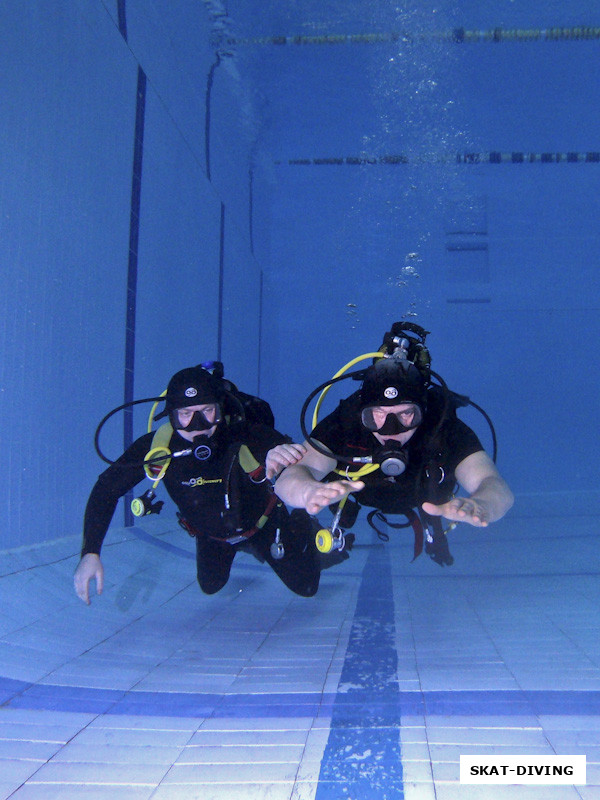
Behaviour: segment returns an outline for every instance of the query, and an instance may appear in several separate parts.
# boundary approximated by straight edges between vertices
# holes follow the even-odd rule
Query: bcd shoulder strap
[[[239,463],[242,468],[251,478],[255,479],[264,469],[263,465],[258,462],[247,445],[243,444],[239,447],[238,455]]]

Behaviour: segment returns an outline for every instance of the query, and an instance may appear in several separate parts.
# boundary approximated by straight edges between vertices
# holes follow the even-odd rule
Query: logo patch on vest
[[[209,479],[199,476],[199,477],[190,479],[186,481],[182,481],[181,485],[192,487],[209,485],[212,484],[218,484],[222,483],[222,478],[214,479]]]
[[[212,454],[212,450],[207,445],[203,444],[195,448],[194,455],[198,460],[202,461],[206,460],[210,458]]]

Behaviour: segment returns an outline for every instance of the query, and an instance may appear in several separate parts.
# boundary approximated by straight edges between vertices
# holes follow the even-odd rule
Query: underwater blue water
[[[13,4],[4,5],[3,118],[2,393],[3,440],[10,457],[6,487],[7,524],[0,535],[4,548],[45,541],[77,527],[89,486],[102,466],[90,449],[95,424],[122,400],[158,395],[175,369],[211,358],[223,359],[228,375],[246,391],[259,391],[272,403],[280,429],[299,438],[299,408],[310,390],[356,356],[375,348],[392,322],[407,316],[429,329],[433,365],[452,388],[478,402],[492,417],[500,439],[499,464],[525,505],[540,494],[560,506],[566,496],[594,494],[598,428],[594,423],[599,374],[593,346],[598,337],[598,154],[596,110],[599,90],[595,5],[501,4],[362,4],[270,3],[257,10],[253,2],[182,4],[175,15],[158,1],[152,10],[123,0],[66,6],[56,16],[39,3],[21,15]],[[123,446],[123,422],[117,417],[104,431],[106,449],[114,457]],[[44,447],[31,446],[22,418],[45,420]],[[144,429],[146,409],[135,408],[130,435]],[[72,469],[58,469],[44,454],[59,451]],[[38,514],[25,513],[34,495]]]
[[[598,129],[600,17],[596,3],[446,2],[189,1],[71,0],[60,4],[6,2],[0,10],[0,438],[5,459],[0,546],[0,797],[183,800],[191,797],[268,800],[450,800],[491,796],[458,785],[458,758],[463,753],[586,754],[589,785],[532,789],[528,798],[593,800],[600,786],[597,507],[599,286],[600,148]],[[264,565],[240,555],[227,588],[213,598],[202,597],[195,583],[191,540],[176,526],[168,503],[161,517],[125,529],[121,506],[106,541],[106,591],[85,608],[71,591],[85,501],[103,464],[93,450],[94,429],[105,413],[125,400],[159,395],[175,369],[218,357],[239,387],[270,400],[280,429],[300,439],[299,411],[307,393],[356,356],[377,348],[385,331],[403,317],[427,327],[434,367],[454,390],[468,395],[490,414],[499,437],[499,468],[517,495],[514,511],[487,531],[453,531],[454,567],[443,570],[423,559],[411,564],[412,542],[395,536],[384,547],[361,520],[351,559],[324,574],[318,596],[306,602],[289,594]],[[103,432],[102,448],[113,457],[145,428],[148,406],[112,419]],[[475,410],[463,415],[490,447],[488,427]],[[327,397],[322,414],[336,405],[342,390]],[[493,797],[524,797],[520,786]]]

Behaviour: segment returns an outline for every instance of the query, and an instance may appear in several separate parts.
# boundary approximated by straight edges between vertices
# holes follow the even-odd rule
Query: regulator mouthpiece
[[[404,473],[408,464],[408,457],[402,446],[391,444],[382,449],[377,455],[377,461],[383,474],[389,477],[398,477]]]

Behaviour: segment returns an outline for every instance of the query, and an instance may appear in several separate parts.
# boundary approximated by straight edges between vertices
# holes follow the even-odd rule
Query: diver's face
[[[403,403],[395,406],[388,406],[372,407],[371,412],[375,429],[378,430],[384,425],[388,414],[396,416],[401,424],[407,428],[412,428],[415,423],[418,412],[418,408],[415,404],[409,403]]]
[[[218,420],[218,406],[214,403],[208,404],[200,404],[179,409],[174,412],[178,422],[177,429],[178,432],[185,440],[192,441],[194,437],[200,434],[208,436],[212,436],[215,431]],[[196,413],[203,419],[208,426],[201,429],[192,424],[189,430],[187,427],[193,420]]]

